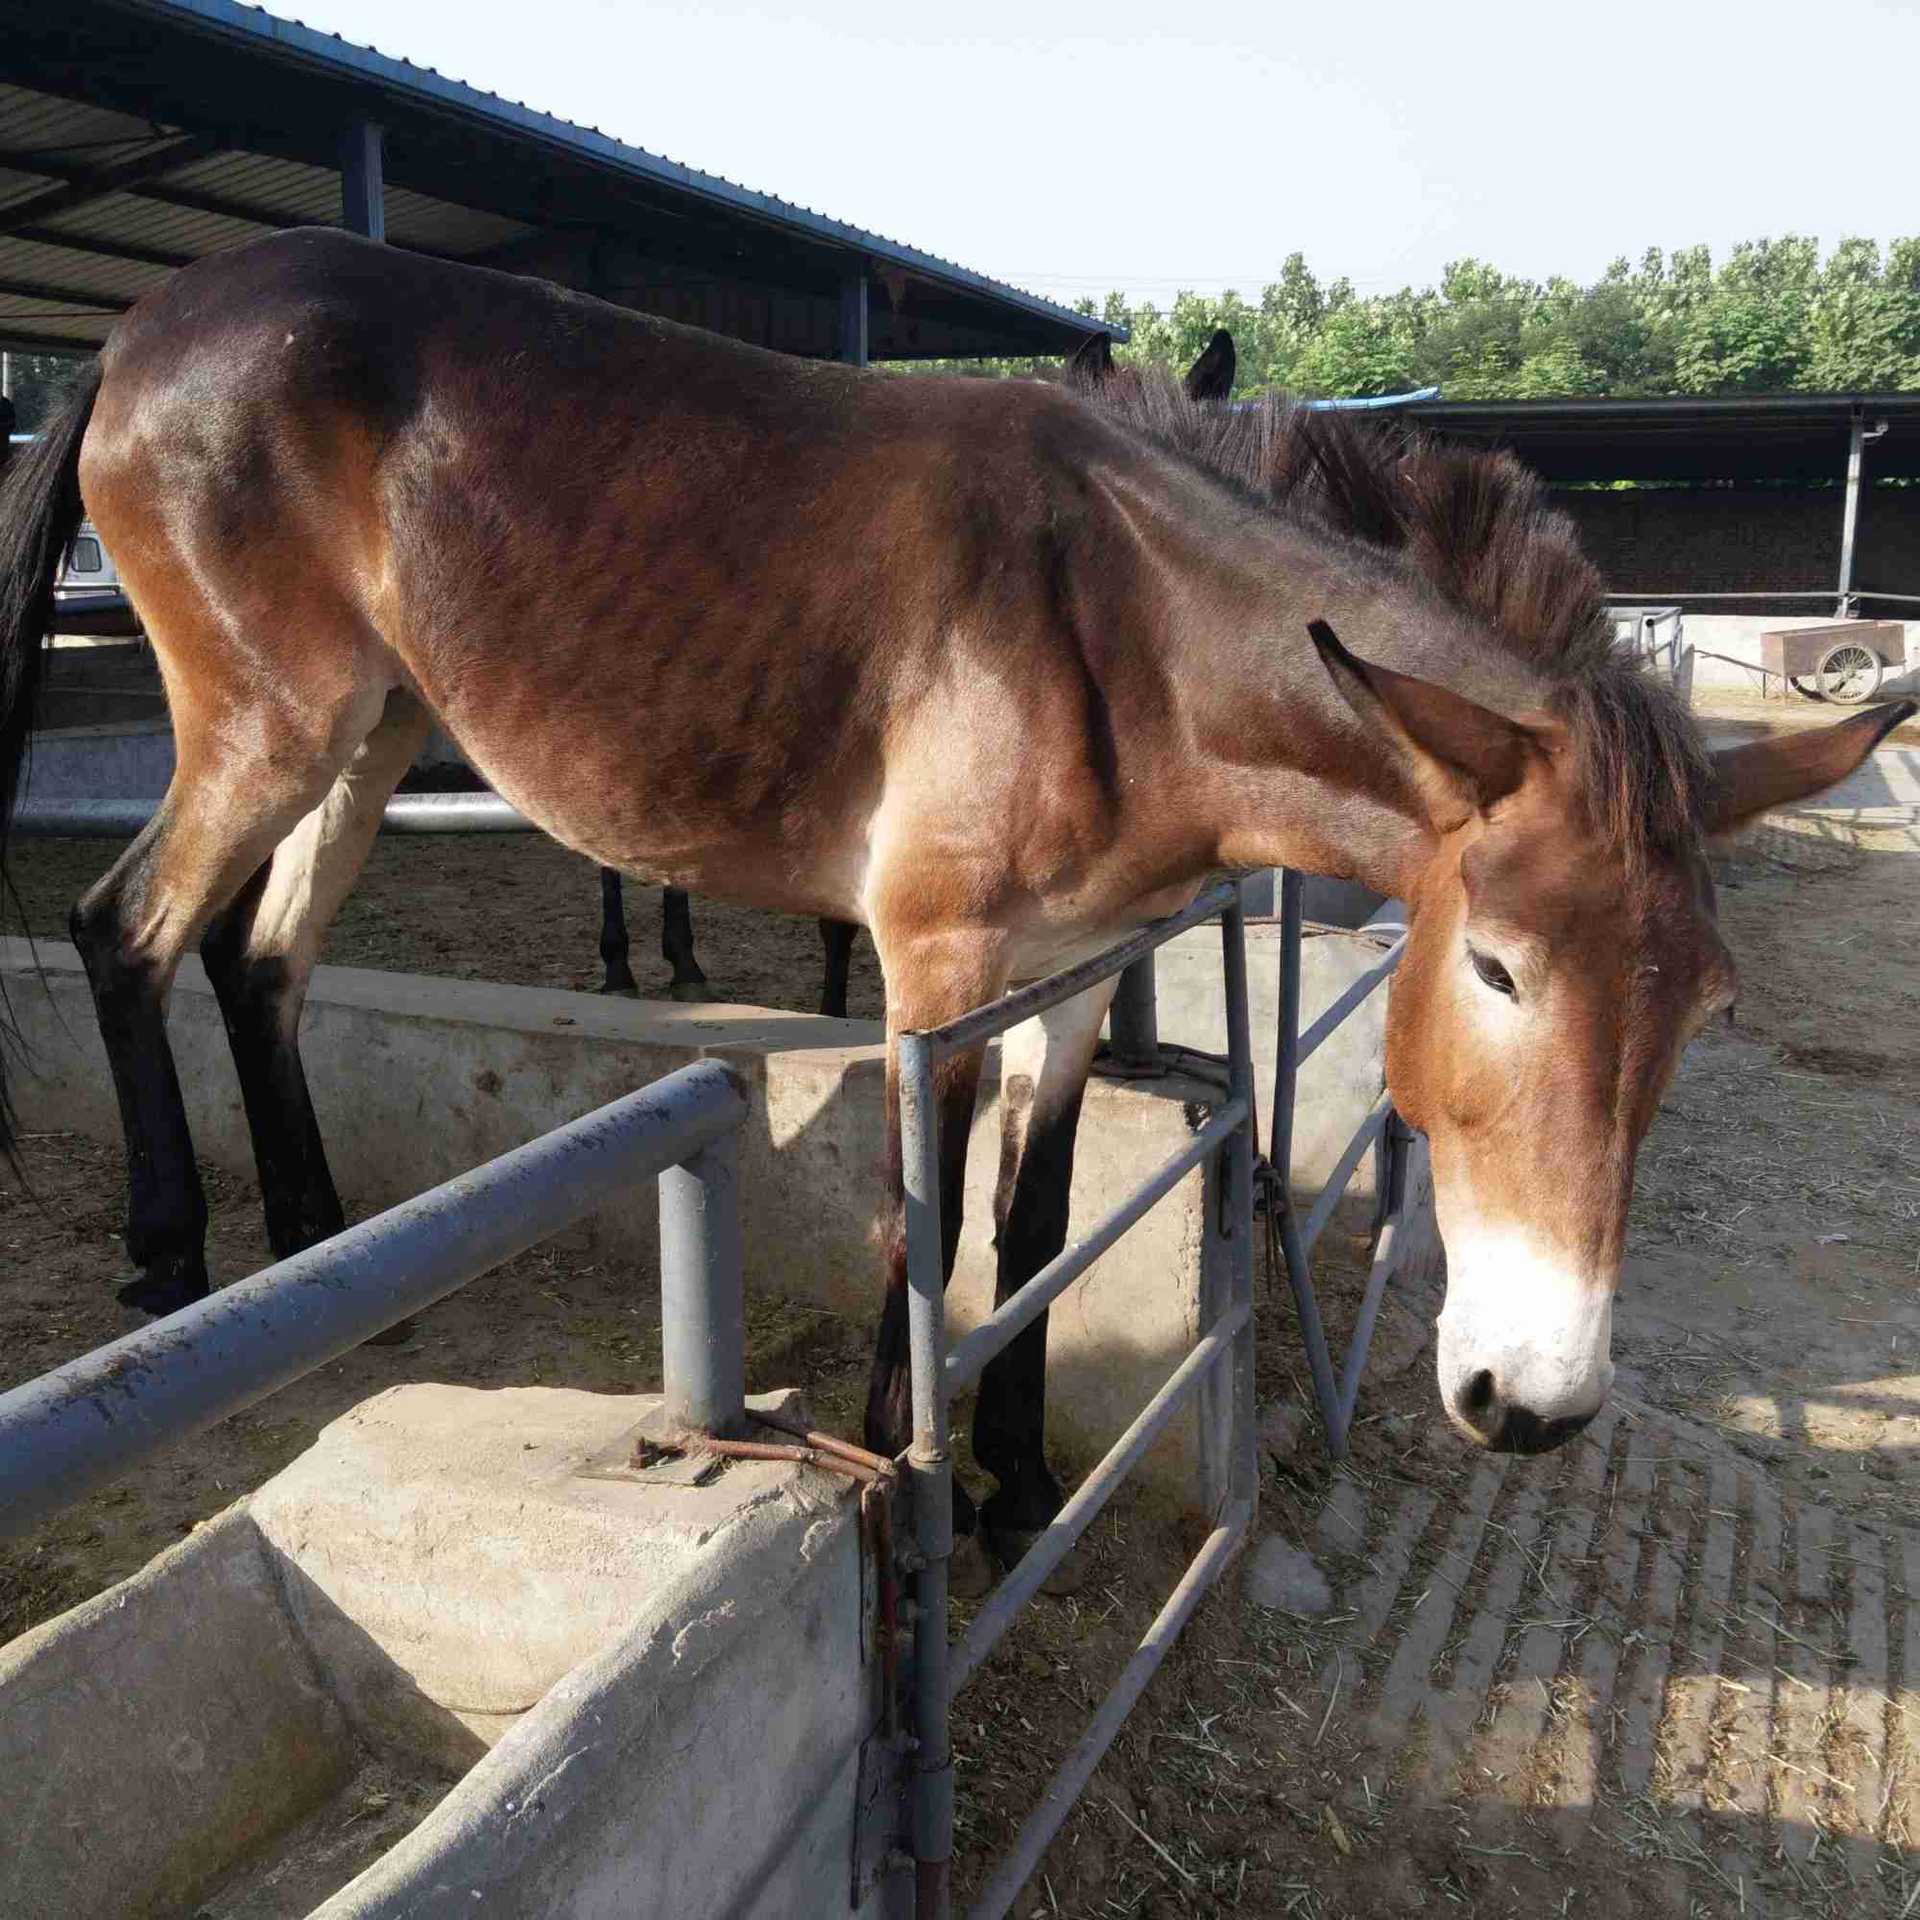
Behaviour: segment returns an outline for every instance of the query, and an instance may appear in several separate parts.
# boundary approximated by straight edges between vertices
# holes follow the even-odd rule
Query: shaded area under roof
[[[1715,399],[1695,398],[1547,400],[1515,402],[1427,401],[1407,406],[1405,414],[1442,438],[1470,445],[1510,449],[1552,484],[1624,480],[1837,483],[1845,480],[1851,425],[1857,413],[1869,430],[1883,422],[1888,430],[1866,449],[1867,479],[1920,478],[1920,394],[1834,394]]]
[[[1068,354],[1092,332],[1126,338],[1120,329],[918,251],[298,24],[224,0],[0,0],[0,345],[86,349],[100,344],[119,312],[181,265],[280,228],[340,221],[339,143],[349,125],[369,119],[385,128],[385,207],[388,241],[438,255],[525,271],[782,350],[830,356],[840,349],[842,300],[853,285],[865,288],[872,358]]]

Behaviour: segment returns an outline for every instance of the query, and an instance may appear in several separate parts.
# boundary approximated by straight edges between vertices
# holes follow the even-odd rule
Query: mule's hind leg
[[[711,998],[706,977],[695,955],[689,896],[682,889],[667,887],[662,891],[662,953],[672,969],[667,997],[679,1002],[704,1002]]]
[[[411,695],[397,690],[388,696],[381,718],[318,806],[300,821],[207,930],[201,952],[225,1019],[252,1137],[270,1243],[277,1259],[287,1257],[337,1233],[345,1223],[310,1098],[298,1043],[298,1029],[309,980],[324,934],[354,882],[381,824],[385,803],[419,751],[431,724],[427,712]]]
[[[637,982],[631,970],[629,937],[624,912],[623,877],[617,869],[600,867],[602,924],[599,946],[604,972],[603,983],[599,990],[603,994],[638,995]]]
[[[176,1069],[165,1031],[165,1006],[179,960],[294,825],[320,801],[348,752],[367,732],[376,714],[345,710],[319,717],[288,702],[268,707],[220,700],[207,696],[176,718],[178,761],[167,795],[154,819],[74,909],[69,926],[90,982],[122,1113],[129,1167],[128,1252],[138,1274],[120,1293],[126,1303],[152,1313],[170,1312],[205,1295],[205,1206]]]
[[[1009,1031],[1003,1043],[1001,1072],[1002,1152],[995,1202],[997,1263],[996,1306],[1003,1303],[1061,1251],[1066,1243],[1076,1133],[1090,1064],[1116,983],[1111,980]],[[1048,1315],[1043,1312],[988,1364],[982,1375],[973,1425],[974,1453],[1000,1484],[981,1511],[995,1553],[1010,1567],[1061,1509],[1062,1495],[1043,1453]],[[1066,1583],[1057,1577],[1049,1588],[1063,1591]]]

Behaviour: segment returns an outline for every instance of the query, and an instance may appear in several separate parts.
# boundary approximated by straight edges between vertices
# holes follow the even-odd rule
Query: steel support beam
[[[1863,478],[1865,444],[1884,435],[1887,429],[1884,421],[1868,428],[1860,409],[1853,410],[1850,426],[1848,462],[1845,487],[1841,551],[1835,610],[1836,617],[1852,617],[1857,597],[1853,583],[1860,497]]]
[[[175,270],[190,264],[196,256],[172,250],[152,248],[116,239],[110,239],[33,224],[21,226],[13,230],[14,237],[41,245],[121,262]]]
[[[31,279],[0,277],[0,295],[80,308],[105,314],[124,312],[132,303],[129,299]],[[46,316],[27,315],[29,320]]]
[[[0,211],[0,233],[18,233],[21,229],[105,198],[185,164],[212,150],[215,143],[203,136],[174,133],[137,156],[86,172],[25,198]]]
[[[384,129],[379,123],[361,118],[349,124],[341,136],[341,165],[342,225],[348,230],[378,241],[385,241],[384,182]]]
[[[848,270],[842,280],[840,291],[837,359],[854,366],[865,367],[869,361],[869,287],[865,263],[860,262]]]

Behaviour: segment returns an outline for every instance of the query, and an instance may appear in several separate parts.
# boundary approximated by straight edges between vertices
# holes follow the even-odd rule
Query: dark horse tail
[[[7,846],[37,704],[45,640],[53,625],[55,579],[84,514],[77,476],[80,452],[98,392],[101,375],[96,361],[65,408],[32,443],[18,451],[0,484],[0,885],[10,897],[12,887],[5,880]],[[10,1106],[0,1085],[0,1146],[10,1147],[12,1134]]]

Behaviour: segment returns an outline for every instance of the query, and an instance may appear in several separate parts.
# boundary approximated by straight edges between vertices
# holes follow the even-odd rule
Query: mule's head
[[[1410,927],[1390,1003],[1386,1076],[1397,1110],[1428,1137],[1449,1280],[1438,1340],[1439,1386],[1448,1415],[1469,1436],[1492,1448],[1539,1452],[1576,1433],[1599,1409],[1611,1384],[1610,1331],[1636,1153],[1686,1041],[1734,1000],[1736,970],[1717,932],[1703,842],[1774,806],[1815,793],[1851,772],[1913,703],[1877,709],[1834,727],[1757,743],[1671,770],[1695,789],[1684,832],[1623,832],[1619,813],[1595,793],[1595,761],[1561,718],[1508,719],[1438,687],[1359,662],[1317,624],[1321,656],[1363,723],[1386,737],[1425,816],[1394,864]]]

